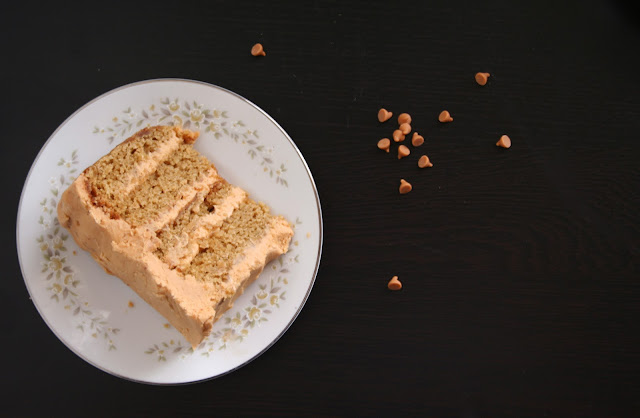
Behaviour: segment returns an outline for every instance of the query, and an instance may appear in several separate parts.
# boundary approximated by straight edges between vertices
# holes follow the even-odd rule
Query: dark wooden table
[[[2,182],[7,194],[3,209],[2,352],[4,361],[0,415],[307,415],[533,416],[633,416],[640,412],[640,350],[640,19],[613,1],[555,2],[430,2],[424,5],[387,2],[320,2],[281,4],[265,1],[119,5],[104,1],[66,10],[56,2],[38,8],[27,2],[4,3],[0,12],[3,142]],[[162,77],[190,78],[220,85],[250,99],[274,117],[295,140],[315,176],[324,212],[324,252],[315,287],[303,311],[285,336],[257,360],[225,377],[195,385],[168,387],[147,386],[118,379],[89,365],[66,348],[47,327],[28,298],[15,251],[15,219],[23,181],[39,149],[60,123],[84,103],[111,89],[135,81]],[[412,113],[415,128],[427,138],[423,148],[436,166],[422,172],[415,166],[420,151],[401,161],[376,149],[377,140],[391,134],[392,123],[378,124],[376,116],[379,107]],[[385,286],[391,275],[399,275],[405,288],[392,294]],[[269,55],[258,60],[248,54],[254,42],[262,42]],[[410,179],[415,189],[405,197],[398,194],[399,178]],[[492,73],[488,86],[479,87],[472,76],[480,70]],[[455,118],[452,124],[439,125],[436,115],[447,108]],[[509,151],[494,146],[502,133],[513,138]]]

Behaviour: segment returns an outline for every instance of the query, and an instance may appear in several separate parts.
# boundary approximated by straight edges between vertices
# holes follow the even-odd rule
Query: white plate
[[[302,308],[313,286],[320,259],[322,243],[322,224],[320,204],[313,179],[304,159],[290,137],[269,115],[247,100],[229,91],[210,84],[187,80],[168,79],[144,81],[121,87],[96,98],[71,115],[50,137],[33,163],[22,192],[17,221],[18,254],[24,279],[34,304],[49,327],[62,342],[84,360],[111,374],[140,382],[166,384],[194,382],[222,375],[241,367],[265,351],[287,330]],[[59,196],[79,173],[133,133],[145,126],[176,123],[202,133],[195,147],[214,163],[223,177],[248,191],[253,199],[266,202],[276,214],[282,214],[296,226],[289,252],[270,264],[256,282],[238,299],[233,308],[214,324],[212,334],[194,352],[178,331],[117,278],[106,274],[87,253],[79,249],[67,232],[57,224],[56,207]]]

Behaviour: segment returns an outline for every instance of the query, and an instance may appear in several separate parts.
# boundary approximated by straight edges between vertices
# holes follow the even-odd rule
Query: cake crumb
[[[171,325],[168,323],[166,323],[162,326],[165,326],[163,327],[167,329],[171,328]]]
[[[378,119],[380,123],[385,122],[390,119],[393,115],[393,113],[386,110],[387,109],[381,108],[378,112]]]
[[[443,110],[439,115],[438,120],[442,123],[446,123],[454,121],[450,114],[447,110]]]
[[[389,290],[396,291],[402,289],[402,283],[399,281],[398,276],[393,276],[391,280],[388,282],[387,286]]]
[[[131,301],[128,302],[128,307],[131,308],[133,308],[135,306],[133,302]]]
[[[256,56],[266,56],[266,52],[265,52],[263,47],[261,43],[257,43],[252,47],[251,51],[251,55]]]
[[[502,135],[496,145],[497,146],[507,149],[511,147],[511,141],[508,135]]]
[[[77,253],[74,249],[72,252],[72,253],[74,256],[78,254]]]
[[[490,74],[485,72],[477,72],[475,76],[475,81],[481,86],[482,86],[486,85]]]
[[[311,237],[311,233],[309,232],[307,232],[306,237],[309,238]]]

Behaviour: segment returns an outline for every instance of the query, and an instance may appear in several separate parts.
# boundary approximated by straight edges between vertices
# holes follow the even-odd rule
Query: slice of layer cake
[[[208,335],[213,324],[260,274],[267,263],[286,252],[293,233],[291,226],[283,217],[271,215],[267,206],[250,199],[244,190],[230,184],[218,174],[214,165],[192,147],[199,134],[176,127],[156,126],[139,131],[84,171],[62,195],[58,208],[58,217],[61,225],[68,229],[79,246],[88,251],[107,273],[118,276],[169,321],[195,347]]]

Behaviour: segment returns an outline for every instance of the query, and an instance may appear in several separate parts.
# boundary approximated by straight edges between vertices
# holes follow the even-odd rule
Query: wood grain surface
[[[531,416],[635,416],[640,409],[640,100],[640,19],[623,4],[611,1],[415,3],[370,2],[243,2],[119,4],[104,2],[66,10],[57,3],[39,7],[19,2],[4,3],[0,14],[3,138],[2,182],[7,194],[3,210],[2,351],[4,362],[0,416],[222,415]],[[217,84],[248,98],[274,117],[293,138],[313,171],[324,210],[324,253],[314,289],[300,316],[281,340],[255,361],[225,377],[196,385],[157,387],[127,382],[104,373],[75,356],[49,330],[28,298],[15,251],[15,221],[20,193],[31,163],[50,134],[77,108],[106,91],[130,82],[161,77],[189,78]],[[395,118],[381,125],[376,118],[378,108],[412,113],[412,127],[425,137],[425,144],[402,160],[376,149],[378,139],[392,135]],[[386,290],[386,281],[397,274],[405,287],[397,293]],[[255,42],[262,42],[268,56],[256,59],[248,53]],[[473,79],[478,70],[492,73],[487,86],[479,87]],[[455,121],[441,125],[436,118],[443,108],[450,111]],[[425,152],[435,167],[419,170],[416,160]],[[400,177],[413,183],[412,193],[398,195]],[[503,133],[514,142],[508,151],[494,145]]]

